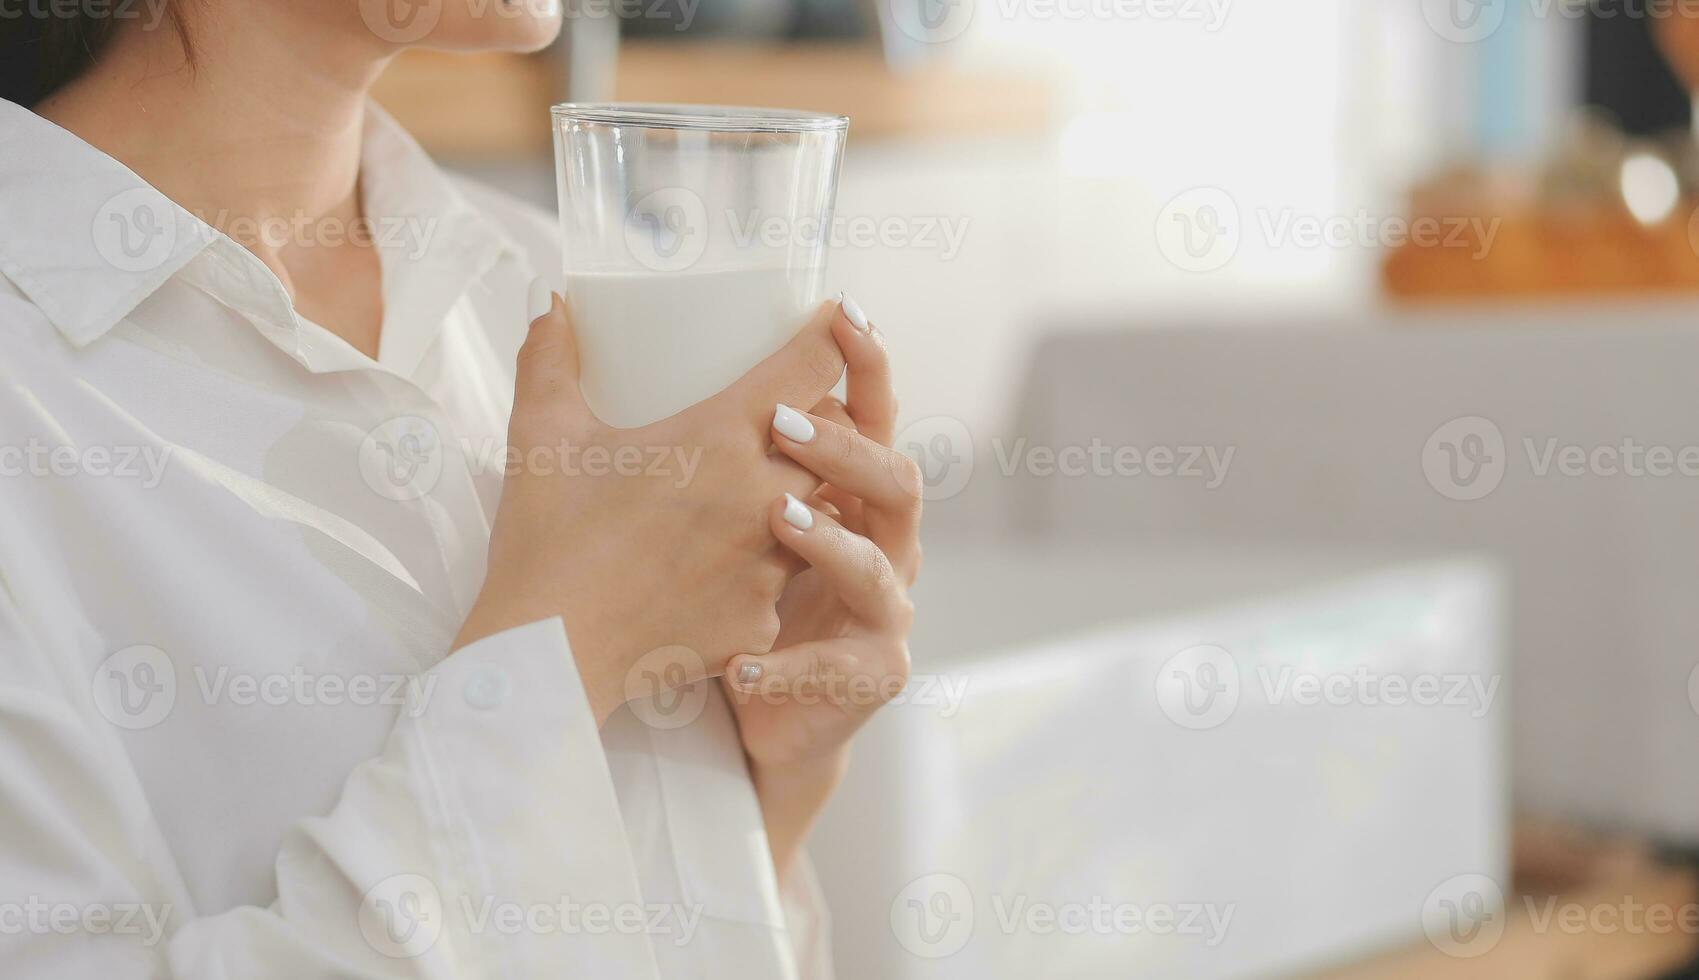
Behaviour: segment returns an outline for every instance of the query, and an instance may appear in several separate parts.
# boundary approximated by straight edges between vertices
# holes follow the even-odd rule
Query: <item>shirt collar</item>
[[[464,197],[456,182],[443,172],[403,128],[375,104],[369,104],[365,123],[361,181],[363,210],[371,223],[382,266],[384,307],[379,358],[382,367],[409,377],[436,338],[449,309],[505,254],[523,255],[523,250]]]
[[[60,127],[11,102],[0,100],[0,219],[0,269],[75,345],[82,346],[103,334],[193,259],[217,235],[212,229],[147,184],[131,170]]]
[[[278,303],[276,280],[256,257],[146,183],[126,166],[60,127],[11,102],[0,100],[0,269],[78,347],[103,335],[211,245],[235,262],[247,265],[253,296],[221,294],[219,299],[258,319],[267,336],[314,372],[372,365],[351,348],[302,334],[321,331]],[[409,375],[437,335],[444,317],[466,289],[505,253],[520,249],[468,202],[455,185],[398,124],[374,104],[369,104],[363,137],[361,176],[364,211],[373,227],[382,267],[385,310],[379,363],[398,374]]]

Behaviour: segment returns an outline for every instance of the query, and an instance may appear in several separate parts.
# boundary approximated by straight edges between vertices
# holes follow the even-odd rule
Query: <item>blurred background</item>
[[[569,0],[567,33],[554,50],[530,57],[406,56],[383,81],[381,99],[442,160],[554,211],[547,106],[568,99],[779,105],[851,115],[829,271],[888,336],[904,406],[901,445],[927,473],[927,568],[916,591],[915,682],[875,723],[811,848],[834,913],[842,977],[1349,977],[1638,978],[1699,976],[1699,388],[1699,157],[1690,92],[1699,85],[1699,4],[1678,0],[710,0]]]

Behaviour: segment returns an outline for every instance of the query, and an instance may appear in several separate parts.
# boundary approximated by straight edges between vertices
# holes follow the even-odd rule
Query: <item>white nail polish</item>
[[[553,304],[553,295],[548,286],[547,282],[540,276],[531,281],[528,291],[528,322],[533,322],[551,311]]]
[[[811,510],[793,495],[787,492],[785,496],[787,501],[782,515],[787,523],[800,530],[808,530],[813,526],[814,518]]]
[[[739,667],[737,679],[740,684],[746,686],[752,685],[760,679],[764,671],[763,667],[760,663],[746,662]]]
[[[815,436],[815,428],[806,416],[783,404],[777,404],[775,410],[772,426],[784,436],[798,443],[809,443]]]
[[[845,315],[858,330],[865,332],[869,330],[869,323],[865,314],[855,300],[846,293],[841,292],[839,295],[840,305]]]

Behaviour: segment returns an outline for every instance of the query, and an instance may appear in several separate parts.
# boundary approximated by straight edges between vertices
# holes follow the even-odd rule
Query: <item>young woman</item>
[[[921,488],[914,466],[889,448],[896,409],[883,342],[851,299],[828,305],[791,343],[718,397],[644,430],[601,426],[579,397],[573,328],[545,281],[559,266],[551,222],[499,195],[445,175],[367,99],[368,87],[404,43],[463,49],[536,50],[558,32],[559,12],[476,0],[422,0],[405,9],[354,0],[94,0],[17,6],[0,26],[0,446],[0,975],[66,978],[821,976],[828,972],[824,919],[801,842],[841,772],[850,735],[905,679]],[[845,404],[827,394],[847,368]]]

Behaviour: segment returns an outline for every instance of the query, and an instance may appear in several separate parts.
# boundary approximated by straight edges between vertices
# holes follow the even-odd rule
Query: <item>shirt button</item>
[[[511,679],[505,671],[498,668],[483,667],[474,672],[467,681],[464,691],[464,696],[467,703],[477,709],[488,710],[500,706],[511,692]]]

